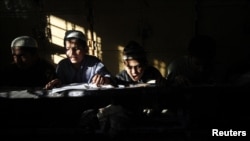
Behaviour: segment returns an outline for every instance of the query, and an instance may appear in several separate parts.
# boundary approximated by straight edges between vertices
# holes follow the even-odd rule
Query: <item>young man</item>
[[[140,44],[134,41],[130,41],[125,47],[123,51],[123,61],[125,69],[116,75],[116,81],[117,85],[123,85],[127,86],[135,84],[146,83],[152,80],[156,82],[156,86],[166,86],[166,80],[157,69],[152,66],[148,65],[147,56],[146,58],[146,53],[143,48]],[[115,102],[107,106],[99,109],[97,114],[100,122],[101,126],[104,126],[105,132],[110,132],[108,133],[115,134],[126,133],[127,129],[133,126],[139,121],[136,121],[144,116],[146,110],[148,115],[154,113],[159,113],[160,108],[157,104],[151,109],[143,109],[139,106],[133,107],[132,101],[125,99],[116,99],[120,102],[116,103],[115,99],[114,101]]]
[[[212,37],[204,35],[197,35],[191,39],[187,49],[188,53],[188,55],[184,56],[172,61],[169,65],[167,69],[168,71],[167,79],[170,86],[177,86],[186,87],[193,86],[212,85],[216,84],[217,79],[219,80],[216,76],[215,60],[216,50],[216,43],[214,39]]]
[[[160,70],[158,70],[152,66],[148,65],[147,56],[146,58],[146,53],[143,48],[140,44],[134,41],[130,41],[125,47],[123,51],[123,61],[125,69],[116,75],[116,80],[118,84],[127,85],[131,84],[146,83],[150,81],[154,81],[158,83],[156,84],[160,84],[157,82],[164,82],[165,80],[159,71]]]
[[[92,83],[97,85],[98,86],[104,84],[110,84],[111,82],[111,75],[104,65],[97,57],[93,56],[87,55],[88,51],[88,48],[86,38],[84,34],[80,31],[74,30],[70,30],[65,32],[64,45],[67,58],[64,59],[59,62],[56,69],[56,73],[58,78],[53,80],[46,85],[45,89],[50,89],[56,86],[65,85],[73,83]]]
[[[44,85],[55,78],[55,69],[52,63],[50,63],[39,57],[38,50],[38,46],[37,41],[33,38],[29,36],[21,36],[14,39],[11,44],[11,48],[13,59],[13,63],[5,67],[4,68],[2,73],[0,74],[2,75],[1,80],[2,86],[21,87],[44,87]]]

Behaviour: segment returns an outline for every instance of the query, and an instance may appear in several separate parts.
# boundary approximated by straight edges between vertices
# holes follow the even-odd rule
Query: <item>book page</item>
[[[92,90],[109,88],[113,88],[115,87],[109,84],[105,84],[105,85],[98,86],[94,84],[82,83],[74,83],[72,84],[67,85],[57,88],[53,88],[51,92],[52,93],[56,93],[68,90]]]

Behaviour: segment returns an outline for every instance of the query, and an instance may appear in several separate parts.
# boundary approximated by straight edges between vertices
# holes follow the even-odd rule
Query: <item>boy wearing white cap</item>
[[[55,69],[53,65],[47,61],[39,57],[38,52],[38,46],[37,41],[33,38],[29,36],[20,36],[16,38],[11,42],[11,48],[13,59],[13,63],[5,67],[4,68],[2,74],[2,86],[28,87],[42,87],[50,81],[55,78]]]
[[[104,84],[110,84],[111,82],[111,76],[109,72],[104,65],[97,57],[88,55],[87,56],[88,48],[86,40],[86,36],[82,32],[77,30],[70,30],[65,32],[64,43],[65,50],[67,58],[64,59],[59,62],[56,69],[56,72],[58,79],[56,79],[47,84],[45,88],[50,89],[56,86],[65,85],[73,83],[92,83],[97,85],[98,86]]]

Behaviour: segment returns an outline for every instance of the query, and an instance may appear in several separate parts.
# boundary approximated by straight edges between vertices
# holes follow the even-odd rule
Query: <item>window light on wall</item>
[[[100,37],[97,37],[96,33],[89,30],[85,31],[84,27],[81,26],[68,21],[53,15],[48,15],[47,18],[47,30],[48,28],[50,33],[47,33],[47,37],[48,36],[51,43],[58,46],[63,48],[63,41],[65,33],[66,30],[70,30],[73,29],[81,31],[85,34],[88,40],[87,42],[89,47],[89,54],[92,55],[96,56],[100,58],[101,52],[101,41]],[[56,64],[62,59],[66,57],[66,55],[64,54],[54,53],[53,55],[52,53],[52,58],[55,64]]]

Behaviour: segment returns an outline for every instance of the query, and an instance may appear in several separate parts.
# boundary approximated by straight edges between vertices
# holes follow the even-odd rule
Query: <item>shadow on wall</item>
[[[96,56],[101,59],[102,59],[101,44],[101,38],[99,37],[97,37],[96,32],[89,30],[90,29],[85,30],[85,27],[82,26],[74,23],[63,18],[53,15],[48,15],[47,18],[47,37],[49,38],[49,42],[53,45],[51,45],[53,52],[51,52],[51,55],[54,63],[57,64],[61,59],[65,58],[65,53],[60,50],[63,50],[63,41],[64,35],[66,30],[70,30],[73,29],[81,31],[86,34],[88,41],[89,50],[89,54],[92,55]]]
[[[153,62],[153,66],[159,70],[164,77],[165,77],[167,73],[166,68],[167,67],[166,63],[157,59],[154,59]]]

